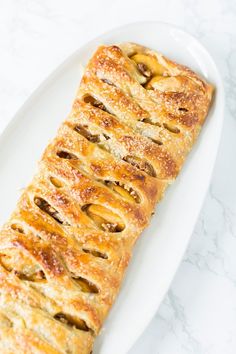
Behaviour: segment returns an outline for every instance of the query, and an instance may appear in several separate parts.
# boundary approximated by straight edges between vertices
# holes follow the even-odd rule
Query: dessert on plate
[[[39,164],[38,172],[23,193],[15,210],[0,232],[0,352],[5,354],[56,353],[90,354],[96,337],[117,295],[136,240],[149,222],[155,206],[162,197],[167,186],[175,180],[204,123],[211,102],[213,87],[188,68],[172,61],[161,54],[133,42],[119,45],[100,46],[90,60],[86,68],[70,113],[61,125],[55,138],[47,147]]]

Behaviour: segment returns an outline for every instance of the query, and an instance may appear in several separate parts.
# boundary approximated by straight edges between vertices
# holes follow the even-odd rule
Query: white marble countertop
[[[16,111],[42,80],[70,54],[88,40],[110,28],[126,23],[143,20],[158,20],[176,24],[197,37],[208,49],[213,56],[222,74],[225,83],[226,95],[225,121],[220,149],[211,185],[189,246],[168,293],[153,320],[133,348],[128,354],[236,354],[236,348],[236,133],[236,0],[230,0],[119,0],[82,1],[76,0],[0,0],[0,132]]]

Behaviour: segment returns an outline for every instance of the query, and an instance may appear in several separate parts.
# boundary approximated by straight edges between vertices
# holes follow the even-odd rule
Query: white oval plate
[[[218,147],[223,119],[224,96],[222,82],[216,66],[208,53],[196,39],[179,29],[168,24],[147,22],[127,25],[104,34],[82,47],[65,62],[34,92],[29,100],[22,107],[0,138],[0,223],[4,222],[14,207],[22,189],[30,180],[36,167],[36,163],[49,139],[55,135],[58,126],[69,112],[81,75],[80,64],[84,65],[99,44],[110,44],[125,41],[133,41],[155,49],[178,62],[188,65],[199,73],[216,86],[216,92],[214,102],[198,142],[189,156],[181,173],[174,185],[169,188],[163,201],[158,207],[157,212],[150,225],[139,240],[135,248],[133,258],[130,265],[120,294],[105,324],[104,329],[96,342],[94,354],[125,354],[130,348],[145,328],[158,308],[171,282],[184,253],[191,235],[209,185]]]

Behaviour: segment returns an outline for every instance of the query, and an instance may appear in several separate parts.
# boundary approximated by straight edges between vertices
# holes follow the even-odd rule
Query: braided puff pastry
[[[56,137],[47,147],[39,164],[38,172],[21,197],[16,208],[8,222],[2,227],[0,242],[0,352],[5,354],[52,353],[68,353],[87,354],[91,353],[94,340],[117,294],[136,239],[148,224],[155,205],[162,197],[165,189],[176,177],[199,132],[208,112],[213,90],[211,86],[189,69],[173,62],[158,53],[136,44],[126,43],[119,46],[100,46],[86,67],[71,113],[59,129]]]

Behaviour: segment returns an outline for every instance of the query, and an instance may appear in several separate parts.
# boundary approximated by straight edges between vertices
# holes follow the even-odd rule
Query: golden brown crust
[[[16,353],[71,353],[90,354],[95,337],[98,333],[117,294],[136,239],[147,225],[156,204],[162,197],[167,186],[175,179],[205,120],[212,96],[212,87],[189,69],[171,61],[160,54],[134,43],[126,43],[119,46],[100,46],[87,66],[70,114],[61,126],[55,139],[47,146],[39,165],[39,171],[21,197],[16,209],[1,231],[0,250],[0,351],[7,354]]]

